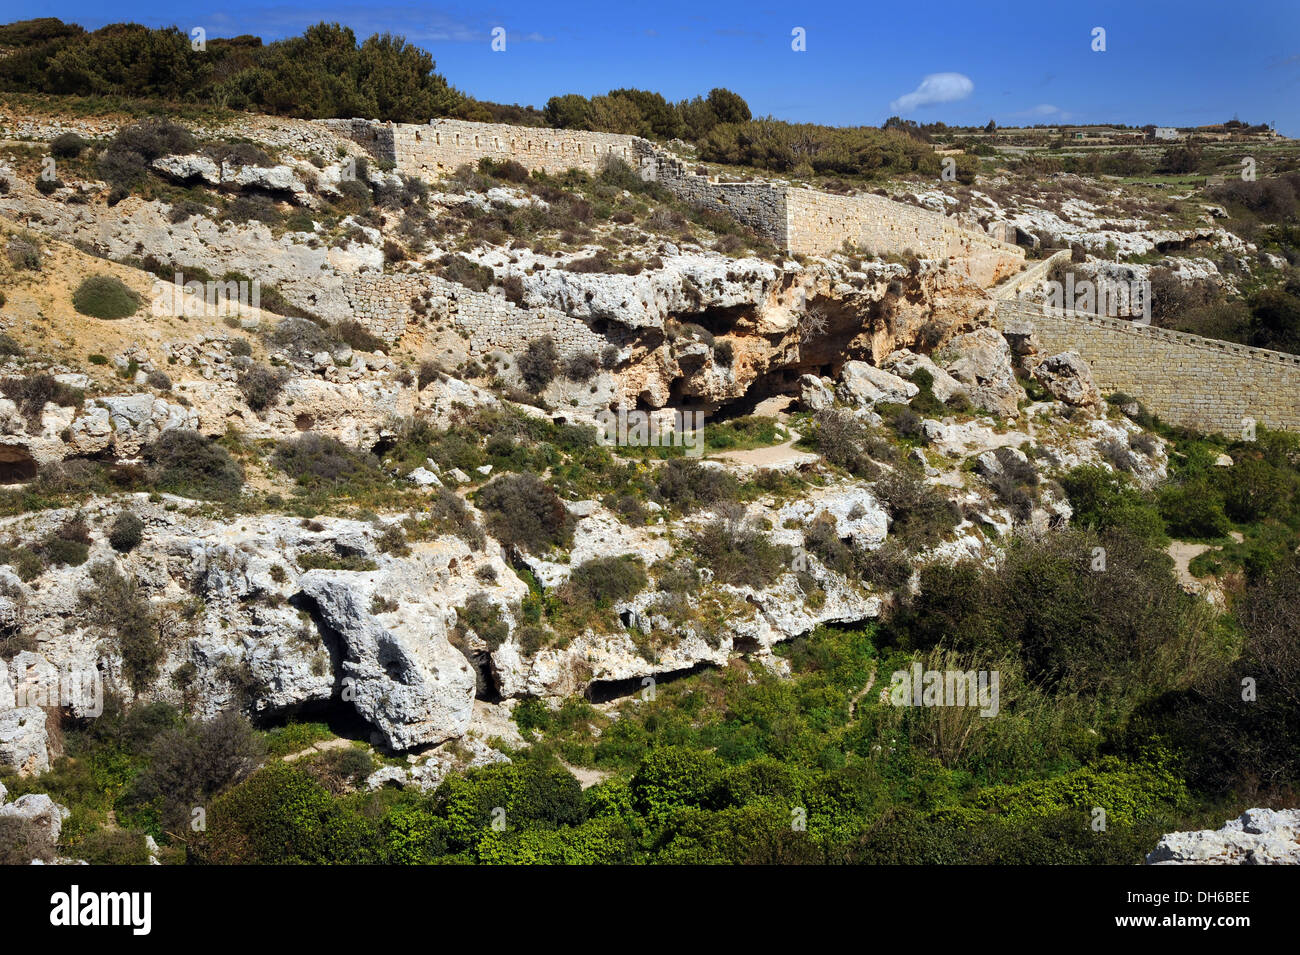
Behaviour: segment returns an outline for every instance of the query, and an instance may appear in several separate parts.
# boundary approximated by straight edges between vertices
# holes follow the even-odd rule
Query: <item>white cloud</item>
[[[899,113],[909,113],[921,106],[958,101],[968,98],[974,90],[974,85],[970,78],[960,73],[947,72],[926,75],[916,90],[900,97],[890,103],[890,109]]]
[[[1024,112],[1031,116],[1048,116],[1056,114],[1060,112],[1059,108],[1050,104],[1039,104]]]

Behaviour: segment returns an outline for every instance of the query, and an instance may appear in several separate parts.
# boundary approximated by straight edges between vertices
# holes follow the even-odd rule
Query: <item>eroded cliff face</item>
[[[948,271],[924,264],[914,273],[900,265],[868,263],[858,267],[833,260],[781,269],[761,263],[747,272],[732,268],[727,277],[701,281],[698,273],[670,268],[643,280],[670,286],[675,294],[656,295],[657,314],[638,307],[635,322],[623,323],[616,309],[592,309],[594,320],[620,326],[615,335],[627,338],[627,358],[617,374],[621,402],[629,406],[660,408],[672,404],[689,404],[710,410],[780,394],[796,394],[798,379],[805,374],[836,376],[847,360],[879,361],[899,348],[929,351],[957,335],[988,323],[991,313],[982,290]],[[605,296],[623,284],[621,276],[597,276]],[[565,300],[574,296],[568,275],[560,282]]]

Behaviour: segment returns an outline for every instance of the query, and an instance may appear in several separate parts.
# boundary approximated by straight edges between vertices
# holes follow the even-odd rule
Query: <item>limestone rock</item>
[[[1015,379],[1009,346],[1005,338],[995,329],[986,327],[955,337],[944,350],[957,355],[955,359],[947,363],[947,371],[966,387],[972,402],[978,408],[1009,418],[1017,418],[1019,401],[1024,398],[1024,392]]]
[[[153,169],[179,182],[189,182],[199,180],[211,186],[218,186],[221,182],[221,170],[218,164],[206,156],[188,154],[161,157],[153,161],[151,165]]]
[[[350,697],[358,713],[373,725],[388,746],[400,750],[462,736],[470,722],[476,683],[475,675],[466,658],[446,641],[456,615],[449,608],[425,603],[384,615],[383,623],[370,611],[375,594],[403,594],[390,580],[378,585],[373,576],[342,571],[313,570],[303,575],[299,583],[303,593],[314,600],[326,624],[338,634],[346,648],[342,670],[352,682],[344,685],[344,700]]]
[[[965,389],[962,384],[933,362],[929,356],[915,353],[908,349],[898,349],[881,361],[881,367],[901,377],[908,378],[917,370],[924,370],[929,373],[932,379],[931,389],[938,401],[945,402],[958,393],[964,393]]]
[[[33,848],[44,849],[53,852],[59,839],[63,822],[70,816],[70,810],[54,801],[47,794],[29,794],[20,797],[11,803],[0,805],[0,817],[23,820],[32,826],[38,846]]]
[[[0,708],[0,766],[13,769],[23,776],[44,773],[50,768],[45,711],[38,707]]]
[[[1222,829],[1171,833],[1163,836],[1155,848],[1146,858],[1147,864],[1181,864],[1204,865],[1245,864],[1300,864],[1300,810],[1276,810],[1253,808],[1245,811],[1238,819],[1227,821]]]
[[[1067,404],[1077,407],[1095,410],[1101,407],[1102,399],[1087,363],[1075,352],[1070,351],[1047,357],[1036,365],[1033,372],[1036,379],[1054,396]]]
[[[918,386],[889,372],[860,361],[848,361],[843,366],[837,391],[839,395],[846,403],[869,407],[879,402],[906,403],[919,392]]]

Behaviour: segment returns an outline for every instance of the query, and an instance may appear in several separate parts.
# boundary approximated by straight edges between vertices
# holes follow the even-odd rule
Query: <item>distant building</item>
[[[1171,127],[1156,127],[1154,131],[1154,138],[1162,140],[1176,140],[1182,138],[1182,135],[1177,128]]]

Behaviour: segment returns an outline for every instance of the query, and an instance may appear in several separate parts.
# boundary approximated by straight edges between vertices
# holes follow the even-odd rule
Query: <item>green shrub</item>
[[[534,394],[540,393],[556,376],[559,370],[559,354],[553,338],[548,335],[529,343],[523,352],[516,357],[518,371],[526,387]]]
[[[648,583],[644,563],[638,556],[625,556],[592,558],[574,568],[565,586],[568,593],[603,608],[613,603],[629,599],[644,590]]]
[[[257,413],[276,404],[284,385],[284,377],[279,371],[260,364],[252,364],[237,377],[237,385],[250,409]]]
[[[188,833],[193,807],[208,805],[211,799],[250,775],[264,756],[265,747],[244,716],[233,710],[228,710],[207,721],[193,719],[165,729],[155,737],[150,745],[148,763],[134,783],[130,802],[148,807],[155,813],[164,832]]]
[[[885,475],[877,482],[875,490],[887,509],[891,518],[890,531],[903,546],[913,549],[932,546],[940,541],[960,522],[960,512],[956,505],[940,492],[926,484],[922,480],[901,468]]]
[[[50,142],[50,154],[57,158],[77,158],[83,150],[90,145],[89,141],[74,132],[61,133]]]
[[[507,548],[515,547],[534,553],[542,552],[552,546],[566,543],[571,539],[573,521],[555,491],[538,477],[530,473],[503,475],[495,478],[476,493],[476,503],[486,516],[490,533]]]
[[[123,553],[130,552],[143,541],[144,523],[134,512],[124,510],[117,515],[110,530],[109,537],[109,543],[117,551]]]
[[[183,429],[173,429],[164,432],[142,452],[150,465],[150,477],[156,488],[185,496],[212,499],[234,498],[240,492],[243,482],[243,471],[225,449],[194,431]]]
[[[157,675],[165,653],[156,633],[157,621],[148,599],[139,589],[135,578],[123,576],[111,562],[94,564],[90,569],[91,586],[79,595],[80,605],[106,636],[115,642],[122,659],[124,674],[133,691],[139,693],[151,684]]]
[[[677,508],[683,513],[689,513],[697,509],[738,499],[740,487],[739,482],[731,473],[721,469],[705,467],[696,459],[683,457],[668,459],[659,470],[656,482],[656,493],[659,501]]]
[[[280,441],[273,456],[274,463],[300,485],[311,489],[371,486],[385,479],[374,456],[351,449],[334,438],[309,432],[292,439]]]
[[[494,651],[509,637],[510,629],[499,605],[492,601],[486,592],[477,592],[469,597],[464,606],[458,609],[458,627],[473,630],[488,646],[489,650]]]
[[[700,529],[693,539],[693,547],[701,562],[713,571],[714,580],[722,584],[746,585],[761,589],[774,582],[790,565],[791,555],[788,547],[774,544],[766,534],[733,515],[715,519]]]
[[[82,314],[102,319],[111,320],[129,317],[138,310],[142,302],[142,298],[117,278],[106,275],[94,275],[83,280],[73,294],[73,304],[76,310]]]

